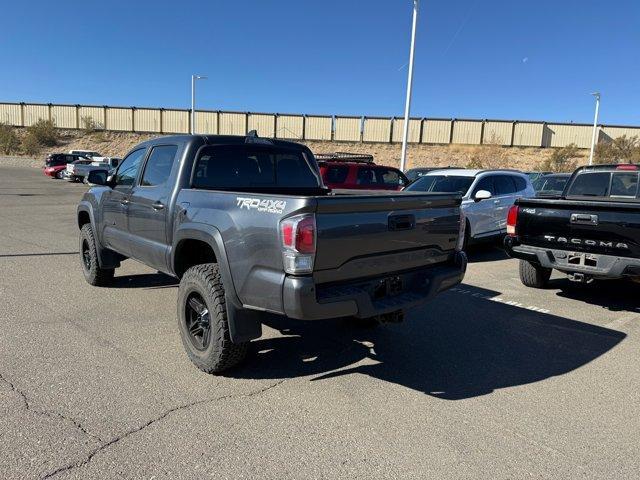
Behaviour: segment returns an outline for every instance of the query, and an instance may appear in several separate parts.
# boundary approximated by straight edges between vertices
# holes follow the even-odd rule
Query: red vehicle
[[[316,157],[325,186],[332,189],[392,190],[398,191],[403,189],[409,182],[406,176],[397,168],[373,164],[373,156],[368,155],[337,152],[332,154],[317,154]]]
[[[57,154],[51,154],[46,158],[44,167],[43,168],[43,173],[48,176],[58,179],[62,179],[67,164],[80,159],[84,159],[86,158],[76,154],[67,154],[59,153]]]

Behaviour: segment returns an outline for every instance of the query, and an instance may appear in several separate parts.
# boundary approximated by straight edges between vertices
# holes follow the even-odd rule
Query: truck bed
[[[327,284],[390,274],[452,261],[460,229],[460,195],[447,194],[364,191],[336,191],[321,195],[303,196],[241,192],[225,192],[196,189],[182,189],[177,200],[177,205],[187,205],[186,217],[191,222],[217,225],[222,235],[229,263],[233,265],[232,276],[239,297],[245,305],[277,312],[283,312],[282,287],[285,276],[282,263],[282,249],[278,235],[279,223],[284,217],[314,212],[317,226],[316,254],[312,276],[315,284]]]

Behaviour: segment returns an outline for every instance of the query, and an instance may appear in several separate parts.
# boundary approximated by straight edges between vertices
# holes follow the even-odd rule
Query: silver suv
[[[463,196],[462,209],[467,220],[465,244],[472,240],[476,240],[495,237],[501,237],[506,234],[506,219],[509,208],[518,198],[535,196],[535,191],[528,176],[521,172],[513,170],[489,170],[449,169],[429,172],[407,187],[408,191],[444,192],[449,193],[458,192]]]

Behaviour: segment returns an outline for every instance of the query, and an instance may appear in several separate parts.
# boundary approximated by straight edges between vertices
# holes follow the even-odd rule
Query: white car
[[[411,191],[419,191],[448,193],[459,192],[462,196],[462,210],[466,218],[465,247],[471,241],[477,241],[483,239],[502,238],[506,233],[506,223],[508,210],[518,198],[535,196],[535,191],[528,176],[521,172],[513,170],[490,170],[448,169],[430,172],[419,178],[404,190]]]
[[[69,153],[70,154],[80,155],[91,159],[95,157],[101,157],[101,154],[97,152],[93,151],[83,150],[70,150]]]

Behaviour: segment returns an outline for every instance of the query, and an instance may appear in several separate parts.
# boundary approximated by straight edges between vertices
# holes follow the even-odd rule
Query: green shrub
[[[40,119],[28,128],[22,143],[23,149],[27,154],[35,154],[43,147],[57,146],[59,136],[53,121]]]
[[[26,135],[22,141],[22,150],[28,155],[37,155],[42,147],[33,135]]]
[[[103,130],[103,126],[92,117],[88,116],[83,116],[81,119],[83,130],[88,134],[92,134],[99,130]]]
[[[0,149],[3,153],[7,155],[12,153],[16,151],[20,143],[17,135],[13,127],[2,123],[0,123]]]
[[[580,150],[575,143],[573,143],[558,149],[554,149],[551,155],[541,163],[539,168],[543,171],[564,172],[572,172],[576,167],[576,159],[582,157]]]
[[[601,142],[596,145],[594,157],[594,162],[598,164],[623,163],[640,163],[640,141],[637,136],[628,137],[624,135],[611,141]]]

